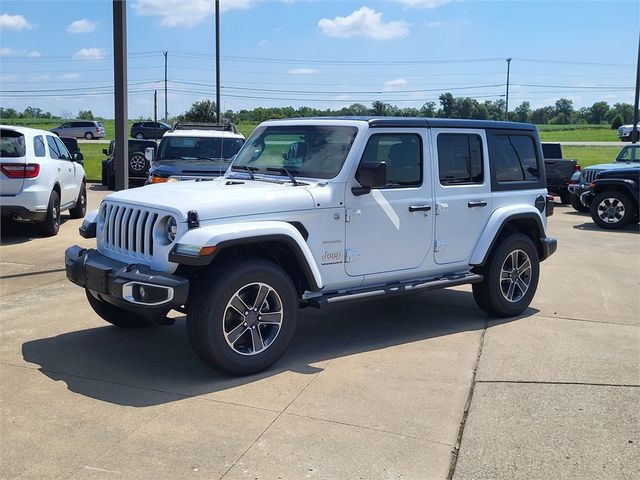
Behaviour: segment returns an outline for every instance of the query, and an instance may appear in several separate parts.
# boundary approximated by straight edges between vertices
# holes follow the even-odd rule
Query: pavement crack
[[[473,370],[470,388],[460,424],[455,445],[453,447],[449,471],[447,476],[447,480],[451,480],[454,475],[465,427],[472,401],[475,388],[477,372],[479,367],[480,360],[482,355],[485,337],[489,324],[489,320],[487,316],[481,335],[477,356]]]
[[[595,323],[613,325],[620,325],[629,326],[640,327],[640,325],[632,323],[625,323],[597,320],[578,318],[559,316],[556,315],[552,316],[538,313],[533,316],[548,319],[556,319],[563,320],[580,322]]]
[[[30,272],[0,276],[0,280],[25,277],[27,276],[42,275],[52,273],[56,273],[65,272],[65,268],[57,268],[53,269]]]
[[[615,387],[630,388],[640,388],[640,384],[622,384],[590,382],[578,382],[556,381],[532,381],[520,380],[522,381],[514,380],[477,380],[476,383],[493,384],[522,384],[545,385],[564,385],[587,386]]]

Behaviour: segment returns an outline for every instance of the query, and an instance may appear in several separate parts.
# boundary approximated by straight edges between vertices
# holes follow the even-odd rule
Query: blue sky
[[[463,96],[494,100],[505,94],[506,58],[512,56],[510,102],[511,109],[526,99],[535,107],[553,103],[559,97],[571,98],[577,108],[600,101],[633,103],[640,18],[640,1],[607,1],[361,0],[222,0],[221,29],[222,59],[222,110],[272,106],[297,106],[334,107],[382,100],[401,106],[419,106],[446,91]],[[1,106],[23,109],[30,104],[57,114],[87,109],[108,118],[113,117],[112,21],[112,1],[4,0],[0,5],[0,60]],[[163,51],[169,51],[169,115],[180,114],[199,98],[215,98],[213,0],[128,0],[129,118],[152,115],[153,89],[158,89],[159,115],[163,116]]]

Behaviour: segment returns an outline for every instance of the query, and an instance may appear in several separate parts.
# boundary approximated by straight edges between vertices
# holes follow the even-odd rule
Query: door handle
[[[431,206],[427,205],[411,205],[413,206],[409,206],[409,212],[411,212],[422,211],[427,212],[431,210]]]
[[[485,201],[472,201],[468,202],[468,207],[470,208],[483,207],[487,206],[487,202]]]

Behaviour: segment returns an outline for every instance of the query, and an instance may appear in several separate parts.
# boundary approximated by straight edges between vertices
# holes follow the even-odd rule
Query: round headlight
[[[171,244],[175,240],[177,233],[177,223],[176,218],[172,216],[168,217],[165,223],[165,234],[167,239]]]

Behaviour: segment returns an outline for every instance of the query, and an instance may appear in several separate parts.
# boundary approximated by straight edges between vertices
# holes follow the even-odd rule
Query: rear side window
[[[480,136],[476,134],[439,134],[437,140],[440,185],[482,184],[484,180],[482,145],[482,140]]]
[[[50,157],[53,159],[57,159],[61,158],[61,156],[54,138],[51,136],[47,136],[47,142],[49,149]]]
[[[25,136],[13,130],[4,130],[0,130],[0,158],[11,158],[24,157],[26,154]]]
[[[42,136],[38,135],[39,136],[35,136],[33,140],[35,156],[38,157],[45,157],[46,153],[44,141]]]
[[[384,161],[387,165],[387,181],[386,188],[413,187],[422,185],[422,146],[420,136],[416,134],[374,134],[369,139],[362,158],[362,162],[373,161]]]
[[[495,135],[492,140],[493,145],[492,152],[492,159],[495,172],[496,182],[501,183],[531,181],[539,180],[540,174],[537,161],[535,146],[532,138],[528,136],[518,135]]]

